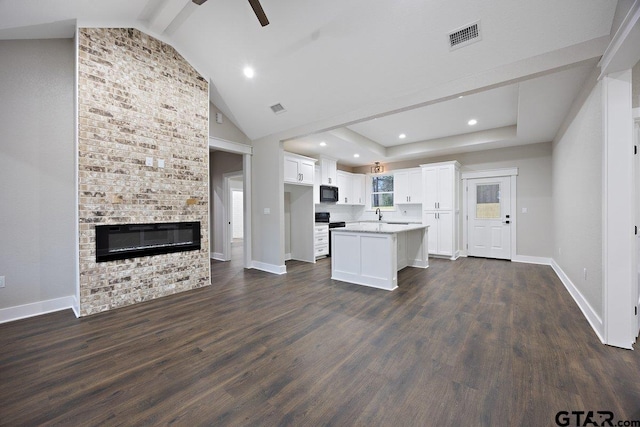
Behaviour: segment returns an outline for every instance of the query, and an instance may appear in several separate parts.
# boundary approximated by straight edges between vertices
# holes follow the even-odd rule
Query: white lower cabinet
[[[328,224],[316,224],[314,228],[314,240],[315,244],[314,249],[316,258],[328,255],[329,251],[329,228]]]
[[[455,234],[453,231],[453,213],[450,211],[443,211],[437,212],[425,211],[423,214],[423,224],[429,225],[428,240],[428,251],[430,255],[434,255],[450,257],[454,257],[454,244]]]

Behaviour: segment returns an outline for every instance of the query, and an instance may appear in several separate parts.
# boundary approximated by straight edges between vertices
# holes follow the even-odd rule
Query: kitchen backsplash
[[[373,211],[368,211],[362,206],[357,206],[330,204],[315,204],[315,212],[330,212],[332,222],[339,221],[351,222],[354,221],[364,221],[377,220],[379,216]],[[382,221],[397,221],[422,222],[422,206],[419,204],[412,204],[410,205],[402,205],[396,208],[396,211],[384,211]]]

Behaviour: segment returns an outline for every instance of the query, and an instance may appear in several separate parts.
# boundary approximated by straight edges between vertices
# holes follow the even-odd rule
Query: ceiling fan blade
[[[263,27],[269,24],[268,18],[267,17],[259,1],[260,0],[248,0],[250,4],[260,23]]]

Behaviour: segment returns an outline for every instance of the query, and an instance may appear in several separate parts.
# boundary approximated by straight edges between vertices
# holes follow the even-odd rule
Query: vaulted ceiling
[[[72,37],[77,26],[135,27],[169,43],[181,52],[211,83],[211,99],[239,129],[254,141],[272,135],[284,140],[286,149],[309,155],[326,154],[339,158],[342,163],[355,165],[490,148],[552,140],[577,93],[609,43],[616,2],[609,0],[486,0],[453,0],[445,2],[418,0],[260,0],[271,24],[262,28],[246,0],[209,0],[199,6],[188,0],[0,0],[0,39]],[[449,33],[476,22],[481,34],[475,42],[456,49],[450,49]],[[270,106],[280,103],[286,111],[275,115]],[[250,80],[242,72],[248,65],[256,71]]]

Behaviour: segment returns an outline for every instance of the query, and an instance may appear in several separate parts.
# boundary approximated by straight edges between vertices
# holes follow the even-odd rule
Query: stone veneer
[[[208,149],[208,82],[170,46],[135,29],[80,28],[78,36],[78,133],[80,315],[87,315],[148,300],[210,284],[208,177],[209,172]],[[102,263],[95,263],[95,224],[110,224],[172,222],[179,221],[201,221],[202,250],[136,258]],[[153,166],[144,166],[147,157],[153,157]],[[165,168],[158,168],[158,159],[165,160]]]

